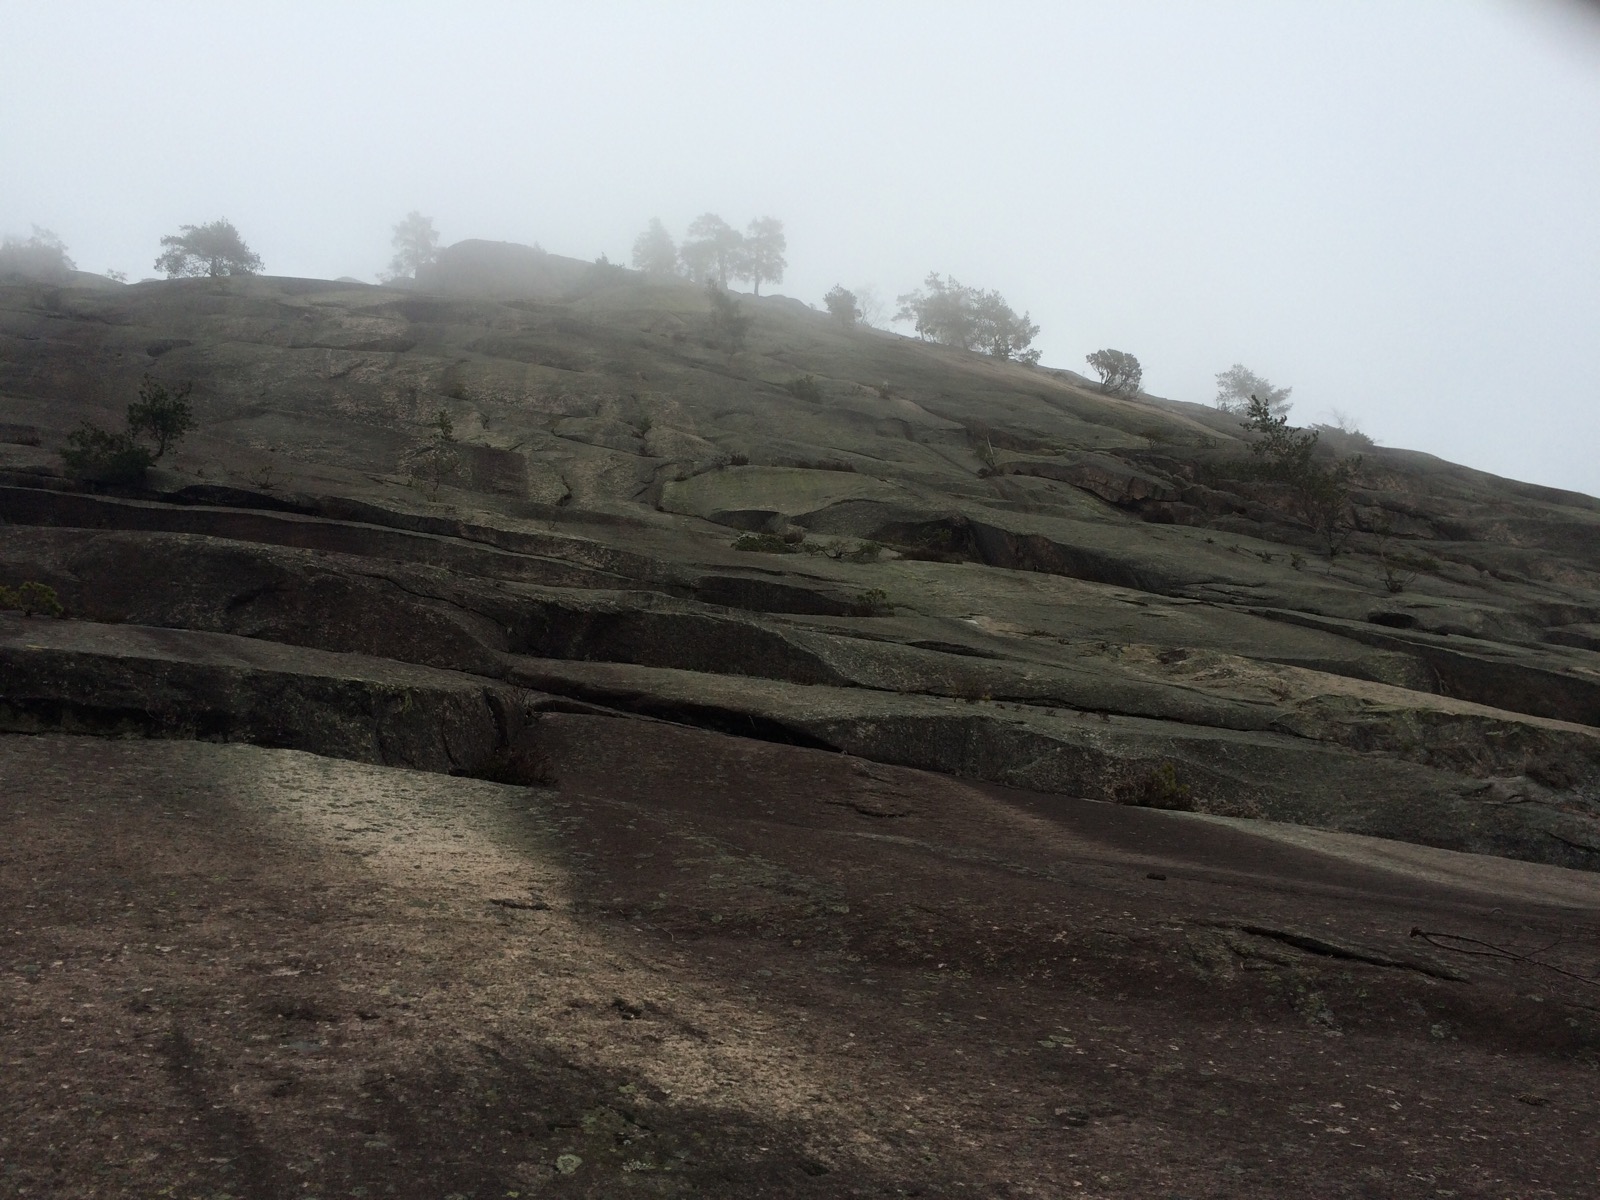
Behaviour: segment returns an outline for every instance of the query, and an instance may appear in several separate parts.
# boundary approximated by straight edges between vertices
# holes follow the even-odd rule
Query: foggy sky
[[[628,261],[634,236],[656,216],[678,237],[698,213],[714,210],[739,227],[764,214],[786,222],[790,269],[775,291],[816,303],[833,284],[872,284],[889,300],[935,270],[1002,295],[1038,322],[1045,364],[1083,370],[1085,354],[1106,346],[1137,354],[1150,392],[1209,403],[1216,373],[1239,361],[1293,391],[1297,423],[1344,411],[1376,438],[1514,477],[1600,494],[1600,19],[1554,0],[1123,0],[1021,3],[290,4],[0,2],[0,232],[54,229],[82,269],[150,277],[162,233],[227,216],[274,274],[372,279],[388,263],[391,226],[413,208],[433,217],[445,243],[471,237],[537,242],[555,253]]]

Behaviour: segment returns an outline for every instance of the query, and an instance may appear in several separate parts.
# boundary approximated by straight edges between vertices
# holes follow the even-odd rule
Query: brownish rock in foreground
[[[230,744],[47,737],[0,738],[4,1022],[0,1149],[10,1195],[523,1195],[1276,1197],[1579,1196],[1591,1187],[1597,1142],[1595,985],[1600,909],[1589,874],[1338,835],[1046,797],[653,722],[552,713],[530,732],[549,783],[528,789]],[[1538,965],[1448,949],[1537,951]]]

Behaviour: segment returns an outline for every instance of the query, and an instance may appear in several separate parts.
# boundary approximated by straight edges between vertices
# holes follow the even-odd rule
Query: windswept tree
[[[650,275],[661,277],[669,277],[679,274],[678,251],[673,239],[659,218],[653,218],[645,231],[640,234],[633,244],[632,264],[635,269]]]
[[[180,233],[162,237],[161,244],[166,248],[155,262],[156,268],[164,271],[169,278],[205,276],[252,275],[259,273],[263,266],[261,258],[250,250],[235,227],[225,218],[203,225],[187,225],[180,227]]]
[[[1000,358],[1035,364],[1041,353],[1029,347],[1040,330],[1026,312],[1019,316],[996,291],[983,292],[960,284],[957,280],[930,273],[921,289],[897,297],[900,308],[893,319],[913,322],[917,333],[922,339],[966,350],[979,350]]]
[[[0,278],[10,276],[44,282],[58,282],[64,280],[76,269],[76,265],[68,255],[63,241],[50,230],[34,225],[31,237],[23,239],[15,235],[7,235],[0,244]]]
[[[1293,388],[1277,388],[1241,364],[1236,363],[1226,371],[1217,374],[1218,391],[1215,402],[1217,408],[1230,413],[1246,414],[1252,411],[1252,400],[1260,400],[1271,414],[1276,417],[1283,417],[1291,407],[1289,398]]]
[[[704,213],[692,223],[680,251],[680,258],[689,277],[696,282],[714,281],[725,290],[730,273],[736,275],[744,237],[717,214]]]
[[[855,294],[841,285],[837,285],[824,296],[824,303],[831,315],[846,329],[853,329],[862,316]]]
[[[1142,381],[1142,368],[1137,358],[1130,354],[1112,349],[1102,349],[1087,356],[1087,364],[1100,376],[1102,390],[1109,394],[1131,397],[1138,395]]]
[[[387,272],[379,278],[386,282],[416,278],[419,270],[434,263],[438,257],[439,235],[431,219],[416,211],[412,211],[394,227],[392,239],[394,254]]]
[[[1275,412],[1266,398],[1252,395],[1246,401],[1244,427],[1258,436],[1251,445],[1256,475],[1287,487],[1296,513],[1322,536],[1330,560],[1342,550],[1353,529],[1350,494],[1363,462],[1359,455],[1332,459],[1318,455],[1319,431],[1293,429],[1282,412]]]
[[[750,221],[735,257],[734,273],[737,278],[751,280],[754,294],[758,296],[761,282],[781,283],[785,266],[786,239],[781,221],[769,216]]]
[[[1039,361],[1040,351],[1031,348],[1032,341],[1039,334],[1039,326],[1032,322],[1028,313],[1017,315],[995,290],[978,295],[976,306],[978,348],[995,357],[1033,365]]]

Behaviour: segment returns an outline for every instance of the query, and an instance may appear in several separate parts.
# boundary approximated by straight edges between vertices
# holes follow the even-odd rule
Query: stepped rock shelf
[[[291,736],[260,733],[254,692],[217,693],[204,720],[161,708],[195,669],[180,630],[272,642],[295,672],[294,648],[341,653],[353,676],[403,663],[475,675],[507,713],[563,696],[614,709],[1068,795],[1139,799],[1159,776],[1187,806],[1595,870],[1600,852],[1600,501],[1485,476],[1410,452],[1367,450],[1350,552],[1329,563],[1287,515],[1210,468],[1242,448],[1236,422],[1192,405],[1106,397],[1067,373],[1025,368],[869,331],[850,332],[783,298],[744,302],[756,315],[749,348],[732,357],[707,341],[697,291],[596,274],[569,260],[502,258],[480,245],[456,249],[422,293],[296,280],[250,279],[3,292],[0,578],[53,586],[71,614],[51,651],[76,663],[30,672],[30,625],[6,619],[6,721],[17,729],[138,727],[330,752]],[[84,417],[110,424],[144,372],[196,382],[198,430],[140,492],[94,495],[63,477],[53,448]],[[401,477],[404,450],[436,410],[449,412],[460,445],[455,471],[434,490]],[[105,636],[73,622],[153,626],[140,656],[150,712],[133,683],[97,697],[124,661]],[[1381,578],[1396,541],[1421,569],[1398,595]],[[370,761],[478,770],[407,748],[403,740]],[[503,717],[477,756],[538,729]],[[804,369],[822,399],[801,401],[781,387]],[[375,701],[354,686],[352,718],[365,721]],[[417,685],[423,709],[445,694]]]
[[[1596,1156],[1594,950],[1600,931],[1600,500],[1487,476],[1415,452],[1362,447],[1345,552],[1330,560],[1274,487],[1240,473],[1249,438],[1235,418],[1193,404],[1106,396],[1081,378],[857,329],[782,297],[740,300],[754,321],[738,353],[717,342],[700,290],[511,247],[455,246],[417,289],[260,277],[81,287],[0,286],[0,585],[53,588],[64,617],[0,612],[0,893],[13,1013],[0,1045],[22,1069],[0,1112],[0,1192],[133,1194],[161,1186],[262,1195],[404,1183],[396,1195],[610,1195],[625,1183],[672,1195],[1012,1194],[1401,1195],[1411,1169],[1495,1194],[1576,1194]],[[57,450],[83,419],[114,428],[145,374],[194,385],[195,430],[136,487],[95,486],[66,474]],[[1316,1191],[1343,1163],[1337,1135],[1303,1139],[1307,1081],[1353,1111],[1350,1071],[1384,1072],[1400,1055],[1419,1064],[1383,1084],[1489,1139],[1472,1145],[1363,1117],[1370,1193]],[[100,1115],[64,1161],[44,1151],[63,1079]],[[1466,957],[1412,927],[1522,952],[1554,939],[1541,961]],[[452,432],[441,470],[420,478],[415,451],[442,410]],[[61,1025],[70,1005],[115,1005],[115,1023]],[[182,1121],[204,1111],[207,1157],[185,1156]],[[113,1153],[117,1131],[157,1147],[145,1167]],[[1512,1106],[1485,1127],[1468,1100],[1505,1095]],[[312,1120],[323,1104],[344,1106],[350,1127]]]

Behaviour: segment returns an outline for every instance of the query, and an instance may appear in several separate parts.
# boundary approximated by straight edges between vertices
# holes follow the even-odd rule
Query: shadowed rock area
[[[742,349],[721,340],[702,291],[522,248],[468,242],[445,253],[417,290],[250,276],[108,287],[0,286],[0,585],[53,588],[65,617],[0,612],[0,893],[12,1020],[0,1034],[11,1073],[0,1194],[365,1194],[1050,1195],[1577,1195],[1592,1178],[1600,848],[1600,502],[1326,434],[1325,455],[1362,454],[1335,557],[1282,488],[1249,474],[1249,437],[1235,417],[1191,404],[1105,396],[1074,373],[1021,366],[837,323],[785,297],[739,300],[752,322]],[[197,428],[136,487],[74,479],[57,452],[81,420],[115,429],[144,374],[192,383]],[[99,1131],[65,1154],[43,1150],[92,1112]]]

